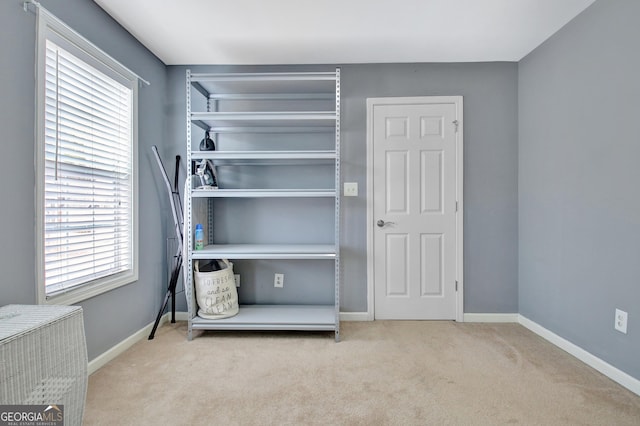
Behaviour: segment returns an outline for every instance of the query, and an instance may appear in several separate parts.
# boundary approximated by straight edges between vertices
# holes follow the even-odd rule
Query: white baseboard
[[[176,312],[176,313],[175,317],[176,321],[188,321],[188,312]],[[170,313],[167,313],[167,321],[171,320],[170,319]]]
[[[155,322],[155,321],[146,326],[132,335],[120,342],[92,360],[88,364],[88,374],[91,375],[106,364],[124,352],[139,341],[148,338]],[[162,316],[158,326],[159,327],[170,320],[170,313],[167,313]],[[183,317],[186,322],[187,318],[187,312],[176,312],[176,320],[182,320],[179,318]]]
[[[463,315],[463,321],[466,322],[491,323],[518,323],[519,314],[515,313],[467,313]],[[368,312],[341,312],[340,317],[341,321],[374,321],[373,315]]]
[[[369,315],[368,312],[340,312],[340,320],[343,321],[372,321],[372,320]]]
[[[559,336],[547,329],[523,316],[519,315],[518,322],[531,331],[577,358],[583,362],[636,394],[640,396],[640,380],[633,377],[602,360],[578,346]]]
[[[518,323],[519,314],[515,313],[465,313],[463,316],[463,322],[489,323]]]

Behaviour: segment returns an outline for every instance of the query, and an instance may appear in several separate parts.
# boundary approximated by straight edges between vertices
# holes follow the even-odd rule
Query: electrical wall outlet
[[[627,332],[627,320],[628,316],[627,312],[623,311],[619,309],[615,309],[615,322],[614,326],[616,330],[621,332],[622,333],[626,334]]]
[[[240,274],[234,274],[234,278],[236,286],[236,287],[240,287]]]
[[[283,288],[284,276],[284,274],[282,274],[276,273],[274,277],[274,287],[279,288]]]

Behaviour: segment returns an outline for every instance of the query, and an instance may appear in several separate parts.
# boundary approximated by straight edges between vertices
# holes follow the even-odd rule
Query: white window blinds
[[[132,123],[133,91],[60,47],[50,40],[46,40],[45,77],[44,154],[44,275],[46,296],[133,269],[133,172],[132,168],[133,150]]]

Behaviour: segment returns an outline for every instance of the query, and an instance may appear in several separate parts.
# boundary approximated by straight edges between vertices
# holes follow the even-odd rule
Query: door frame
[[[454,103],[458,125],[456,136],[456,198],[457,202],[456,221],[456,265],[455,269],[457,285],[456,300],[456,322],[464,322],[464,309],[463,298],[464,294],[463,257],[464,250],[463,227],[464,210],[463,193],[463,129],[464,125],[463,114],[463,96],[420,96],[418,97],[390,97],[366,98],[366,154],[367,158],[366,171],[367,196],[366,200],[367,222],[367,320],[374,320],[375,316],[374,284],[375,280],[374,264],[375,260],[374,251],[374,233],[375,229],[373,194],[373,110],[376,105],[397,105],[443,103]]]

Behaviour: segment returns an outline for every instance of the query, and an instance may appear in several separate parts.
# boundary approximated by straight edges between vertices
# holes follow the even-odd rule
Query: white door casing
[[[463,319],[462,234],[462,171],[462,96],[444,97],[374,98],[367,100],[367,158],[368,312],[370,319]]]

